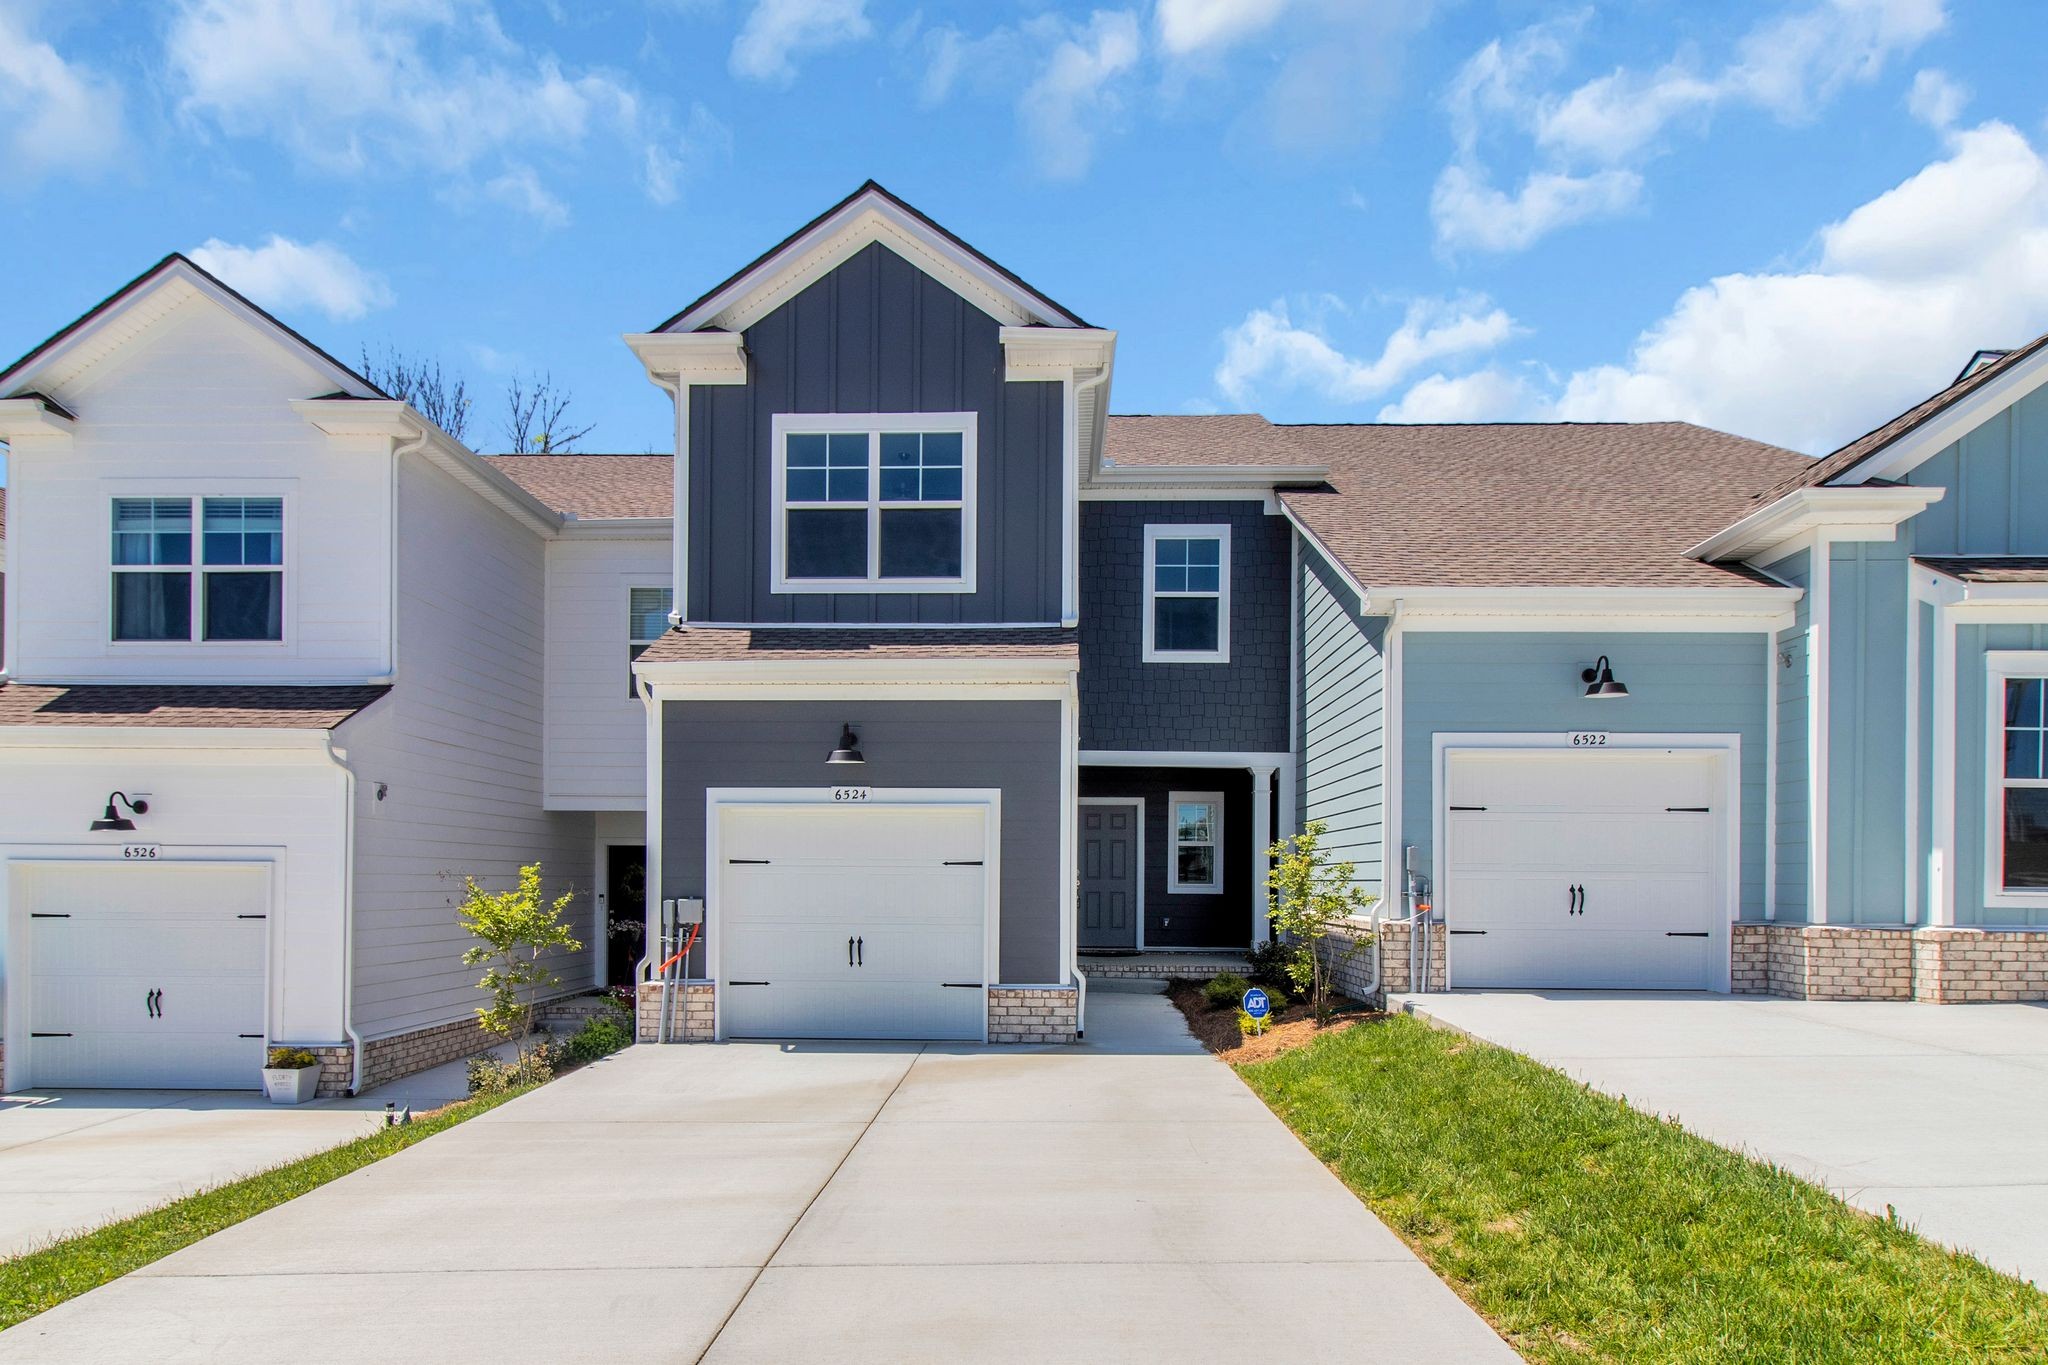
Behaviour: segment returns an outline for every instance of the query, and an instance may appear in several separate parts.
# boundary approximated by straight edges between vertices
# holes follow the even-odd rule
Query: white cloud
[[[1117,113],[1121,104],[1116,82],[1136,65],[1143,49],[1137,19],[1128,11],[1095,11],[1088,23],[1057,42],[1041,70],[1019,98],[1018,113],[1039,170],[1051,179],[1076,179],[1086,172],[1093,158],[1097,130]]]
[[[1936,130],[1946,130],[1956,123],[1969,99],[1969,91],[1942,71],[1935,69],[1926,69],[1917,73],[1908,96],[1908,109],[1913,116]]]
[[[2014,127],[1991,121],[1951,137],[1948,155],[1821,231],[1815,263],[1800,271],[1728,274],[1685,292],[1668,315],[1640,334],[1626,363],[1592,367],[1570,376],[1556,400],[1556,415],[1575,420],[1686,418],[1810,451],[1826,449],[1893,416],[1943,383],[1980,347],[2014,345],[2048,327],[2048,161]]]
[[[1945,0],[1814,0],[1806,6],[1755,25],[1736,43],[1734,56],[1717,70],[1704,68],[1686,54],[1650,69],[1618,68],[1561,93],[1545,88],[1562,69],[1590,10],[1535,25],[1507,40],[1490,42],[1465,63],[1446,95],[1461,178],[1440,180],[1438,233],[1441,244],[1501,251],[1521,249],[1559,226],[1621,211],[1637,200],[1613,174],[1640,176],[1634,165],[1651,154],[1668,131],[1684,123],[1700,127],[1718,109],[1732,105],[1759,108],[1786,122],[1805,118],[1849,83],[1873,79],[1895,57],[1921,44],[1946,23]],[[1516,201],[1531,200],[1519,231],[1477,232],[1467,216],[1475,201],[1458,190],[1474,180],[1485,183],[1480,147],[1486,133],[1504,130],[1526,137],[1539,162]]]
[[[0,165],[34,176],[55,172],[88,179],[102,172],[119,153],[123,143],[123,102],[121,86],[83,64],[69,61],[52,46],[28,33],[25,16],[0,6],[0,153]]]
[[[1612,168],[1583,176],[1554,172],[1532,172],[1513,197],[1489,184],[1478,169],[1455,163],[1444,169],[1432,191],[1431,211],[1439,243],[1448,248],[1474,248],[1495,253],[1522,250],[1557,228],[1593,218],[1613,216],[1637,203],[1643,182],[1636,172]]]
[[[1247,403],[1255,393],[1280,389],[1308,390],[1338,403],[1361,403],[1385,393],[1415,371],[1441,359],[1491,350],[1510,338],[1517,328],[1508,314],[1479,296],[1453,300],[1425,299],[1411,303],[1400,326],[1385,341],[1378,356],[1369,360],[1348,356],[1313,326],[1296,325],[1284,300],[1254,311],[1224,335],[1224,355],[1213,376],[1219,389],[1236,403]]]
[[[566,205],[546,190],[533,168],[525,165],[515,165],[486,183],[483,188],[487,197],[529,215],[545,228],[556,229],[567,225],[571,216]]]
[[[430,172],[458,182],[483,168],[485,178],[507,174],[539,153],[568,160],[602,138],[622,146],[622,163],[645,174],[649,148],[671,149],[679,137],[665,113],[623,78],[599,69],[572,72],[550,54],[527,49],[506,36],[487,0],[181,0],[166,37],[167,69],[182,112],[234,136],[271,137],[311,167],[344,175],[387,169]],[[648,188],[659,198],[660,178],[647,173]]]
[[[327,242],[301,243],[274,233],[261,247],[240,246],[213,238],[187,253],[194,262],[266,308],[280,312],[312,307],[338,320],[354,319],[394,303],[394,296],[384,279],[358,265],[341,249]]]
[[[1433,374],[1411,386],[1399,401],[1382,407],[1376,420],[1387,423],[1437,423],[1501,421],[1532,417],[1546,406],[1545,398],[1525,378],[1493,365],[1461,376]]]
[[[796,78],[795,58],[872,36],[873,28],[865,12],[865,0],[756,0],[733,44],[728,65],[733,74],[747,79],[786,86]]]
[[[1155,17],[1160,44],[1167,53],[1177,57],[1219,51],[1272,26],[1289,6],[1289,0],[1159,0]]]

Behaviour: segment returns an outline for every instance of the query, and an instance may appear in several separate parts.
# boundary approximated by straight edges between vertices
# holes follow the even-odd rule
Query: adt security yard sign
[[[1253,987],[1246,991],[1242,999],[1242,1007],[1247,1015],[1257,1021],[1263,1021],[1270,1013],[1271,1006],[1268,995],[1261,988]]]

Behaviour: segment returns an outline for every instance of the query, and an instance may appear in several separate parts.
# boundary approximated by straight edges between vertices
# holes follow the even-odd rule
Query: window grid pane
[[[851,433],[790,432],[785,439],[783,579],[793,586],[803,580],[884,583],[955,583],[966,576],[966,441],[964,433],[871,430]],[[849,503],[865,509],[858,522]]]
[[[118,566],[145,565],[189,565],[192,561],[192,507],[189,498],[115,498],[112,507],[113,563]]]
[[[207,566],[276,566],[282,564],[282,499],[229,497],[203,499],[203,558]]]
[[[2044,681],[2037,678],[2012,678],[2005,682],[2004,776],[2009,779],[2040,779],[2048,775],[2043,769],[2044,735],[2048,735],[2048,717],[2044,717]]]
[[[668,628],[673,596],[671,588],[635,587],[629,591],[629,637],[633,643],[644,645],[658,639]]]

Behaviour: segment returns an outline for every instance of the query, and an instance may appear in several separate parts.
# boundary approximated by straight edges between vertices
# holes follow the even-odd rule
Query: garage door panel
[[[727,1034],[734,1037],[912,1039],[977,1039],[982,1037],[985,1005],[980,990],[948,989],[934,983],[890,988],[885,1008],[880,1008],[873,982],[779,982],[766,986],[728,986],[721,1005]]]

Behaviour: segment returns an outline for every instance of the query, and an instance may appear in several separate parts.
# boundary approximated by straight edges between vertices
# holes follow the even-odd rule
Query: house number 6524
[[[865,802],[871,800],[871,787],[836,787],[831,790],[834,803]]]

